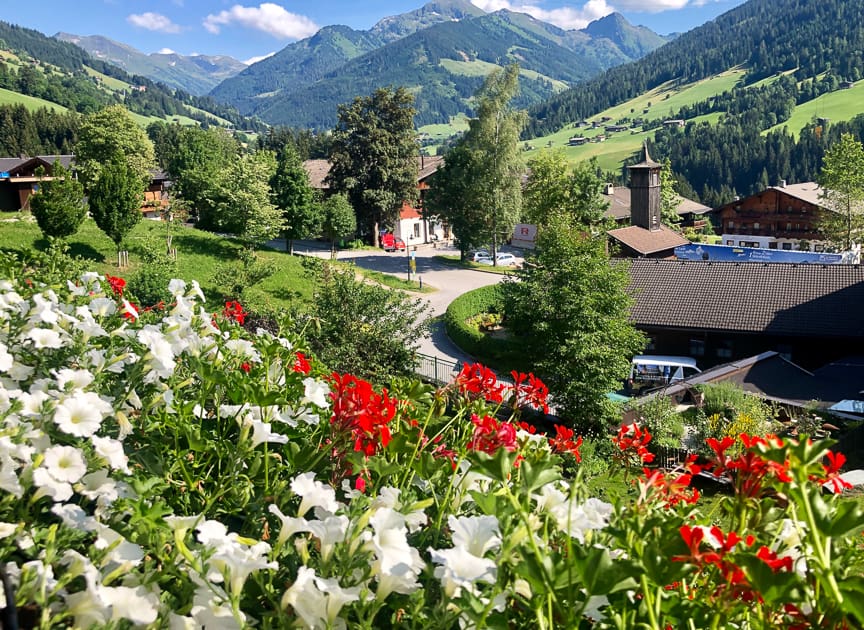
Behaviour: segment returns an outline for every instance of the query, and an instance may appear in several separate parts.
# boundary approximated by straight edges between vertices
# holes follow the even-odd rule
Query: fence
[[[434,356],[418,354],[415,373],[423,379],[429,382],[436,384],[443,385],[451,382],[461,369],[461,365],[456,362],[450,361]]]

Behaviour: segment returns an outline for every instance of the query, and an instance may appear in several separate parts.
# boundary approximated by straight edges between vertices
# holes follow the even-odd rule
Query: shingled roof
[[[639,326],[708,331],[731,331],[794,336],[864,338],[864,319],[860,315],[864,302],[864,266],[803,264],[712,262],[646,259],[630,260],[631,292],[636,300],[630,317]]]
[[[631,226],[607,231],[608,235],[641,255],[648,255],[668,250],[672,250],[676,247],[689,244],[688,240],[673,230],[662,225],[656,230],[648,230],[639,226]]]
[[[314,189],[325,189],[329,188],[325,181],[330,169],[330,164],[328,160],[324,159],[311,159],[303,162],[303,166],[309,176],[310,184]],[[436,172],[443,163],[444,159],[442,156],[417,156],[417,162],[418,172],[417,181],[420,182]]]

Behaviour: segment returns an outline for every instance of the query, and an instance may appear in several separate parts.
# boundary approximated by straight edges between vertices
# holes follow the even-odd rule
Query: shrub
[[[484,321],[501,321],[503,310],[502,295],[499,285],[491,285],[470,291],[456,298],[449,306],[444,318],[446,331],[451,340],[465,352],[480,359],[494,367],[507,370],[518,368],[525,369],[524,363],[521,359],[520,344],[518,340],[490,337],[480,330],[479,324]]]

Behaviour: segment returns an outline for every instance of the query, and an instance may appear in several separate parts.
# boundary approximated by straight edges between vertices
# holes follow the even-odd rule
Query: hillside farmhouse
[[[439,222],[423,218],[422,213],[423,202],[426,192],[429,188],[429,181],[431,177],[443,163],[443,156],[417,156],[418,174],[417,179],[418,201],[415,207],[405,201],[400,211],[399,219],[393,230],[394,235],[403,239],[407,246],[432,243],[450,238],[449,229]],[[316,189],[326,194],[329,190],[326,179],[330,169],[329,161],[322,159],[304,161],[303,165],[309,177],[311,186]]]

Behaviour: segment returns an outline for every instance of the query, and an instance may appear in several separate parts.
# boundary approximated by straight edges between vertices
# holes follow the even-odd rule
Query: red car
[[[382,235],[380,239],[381,245],[384,250],[388,252],[396,251],[398,250],[403,251],[407,248],[405,243],[401,238],[393,236],[393,234],[388,233]]]

